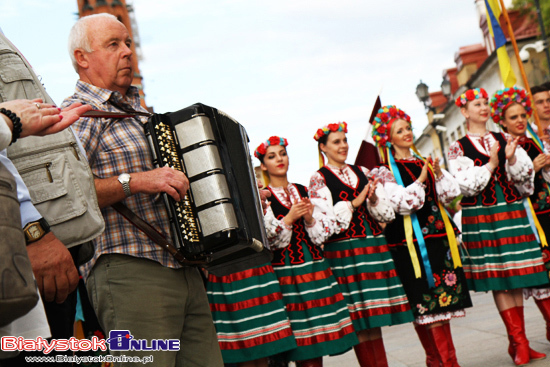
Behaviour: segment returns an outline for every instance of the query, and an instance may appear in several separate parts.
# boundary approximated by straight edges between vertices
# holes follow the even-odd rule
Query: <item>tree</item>
[[[538,16],[536,11],[535,2],[534,0],[513,0],[512,9],[516,10],[520,10],[524,14],[529,14],[533,17],[533,21],[535,21],[538,25]],[[550,1],[544,0],[539,0],[539,5],[543,20],[546,35],[550,37]]]

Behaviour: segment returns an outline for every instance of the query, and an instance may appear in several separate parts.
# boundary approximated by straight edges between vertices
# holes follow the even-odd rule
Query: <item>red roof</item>
[[[455,60],[458,70],[461,70],[464,65],[469,64],[475,63],[477,68],[481,66],[488,56],[485,46],[481,44],[474,44],[476,45],[471,45],[460,47],[458,52],[455,55]]]
[[[457,77],[458,70],[455,66],[454,68],[447,69],[443,71],[443,76],[444,80],[446,78],[450,81],[451,85],[451,93],[454,94],[457,90],[459,87],[459,85]]]
[[[517,40],[538,36],[540,33],[538,26],[538,22],[536,16],[534,12],[522,14],[520,10],[509,10],[508,13],[514,34]],[[508,30],[508,26],[503,14],[501,14],[499,21],[505,35],[508,40],[510,40]]]
[[[448,100],[443,94],[442,91],[437,91],[429,94],[431,101],[431,106],[435,108],[438,111],[442,109],[446,104]]]

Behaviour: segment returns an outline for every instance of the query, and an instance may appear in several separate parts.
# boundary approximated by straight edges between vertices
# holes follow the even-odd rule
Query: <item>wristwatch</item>
[[[50,226],[44,218],[42,218],[37,221],[27,223],[23,229],[27,245],[36,241],[42,238],[46,234],[50,232]]]
[[[130,186],[129,183],[131,178],[130,174],[127,173],[123,173],[118,176],[118,180],[122,185],[122,187],[126,196],[126,197],[130,197],[132,194],[130,190]]]

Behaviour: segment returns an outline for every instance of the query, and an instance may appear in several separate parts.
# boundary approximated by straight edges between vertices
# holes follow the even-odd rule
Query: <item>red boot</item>
[[[371,341],[372,344],[375,357],[376,365],[378,367],[388,367],[387,357],[386,354],[384,345],[382,337]]]
[[[545,299],[543,300],[535,300],[535,302],[542,314],[546,323],[546,329],[547,331],[546,336],[548,341],[550,341],[550,299]]]
[[[307,360],[297,361],[296,362],[297,367],[321,367],[323,366],[322,357],[320,357],[316,358]]]
[[[455,367],[452,357],[453,352],[454,354],[454,346],[451,353],[451,348],[452,342],[450,344],[443,326],[435,326],[437,327],[428,328],[428,331],[434,344],[440,359],[442,367]]]
[[[454,346],[449,322],[443,324],[443,326],[449,347],[449,356],[453,367],[460,367],[457,360],[456,354],[456,350]]]
[[[529,351],[529,344],[524,331],[522,319],[516,307],[499,312],[505,325],[512,347],[510,348],[514,353],[512,358],[515,364],[519,366],[525,365],[530,362]]]
[[[418,336],[421,343],[426,353],[426,367],[440,367],[441,363],[440,359],[435,346],[432,341],[429,333],[425,325],[421,325],[419,324],[413,323]]]
[[[529,347],[529,354],[530,360],[540,360],[546,358],[546,354],[538,352],[534,350]],[[520,316],[522,328],[525,333],[524,313],[524,307],[522,306],[517,306],[516,309],[517,312]]]
[[[373,346],[371,341],[364,341],[354,346],[354,350],[359,363],[360,367],[377,367],[376,361],[376,357],[374,351]]]

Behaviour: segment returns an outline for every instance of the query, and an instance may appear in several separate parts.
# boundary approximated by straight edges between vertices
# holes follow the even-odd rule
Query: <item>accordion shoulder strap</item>
[[[157,231],[125,205],[121,202],[112,204],[112,207],[131,223],[147,235],[151,240],[171,254],[180,264],[184,265],[193,266],[204,265],[205,261],[192,261],[185,259],[183,254]]]

